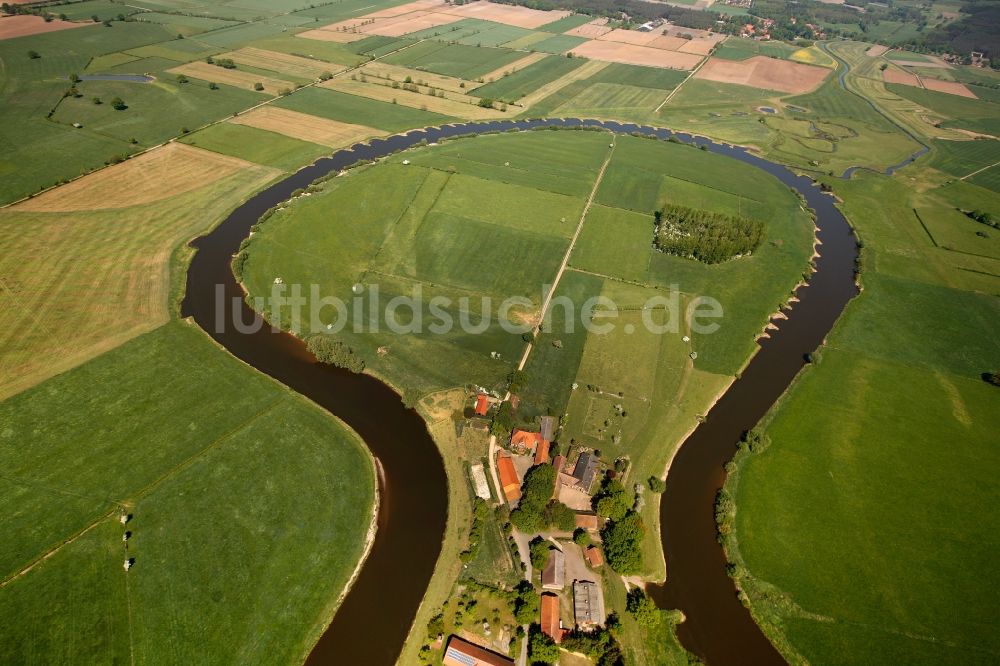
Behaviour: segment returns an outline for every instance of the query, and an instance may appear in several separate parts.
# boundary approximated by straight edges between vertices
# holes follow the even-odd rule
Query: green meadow
[[[226,123],[220,123],[181,138],[181,141],[190,145],[239,158],[262,165],[274,167],[287,172],[296,170],[302,166],[331,153],[331,149],[325,146],[248,126]]]
[[[603,161],[612,155],[557,291],[577,305],[577,313],[555,306],[525,368],[527,378],[515,419],[528,426],[537,414],[564,414],[564,441],[599,448],[609,460],[624,454],[633,461],[634,480],[660,475],[670,450],[663,442],[677,443],[751,354],[756,336],[805,271],[811,251],[812,223],[795,196],[771,176],[733,160],[674,143],[619,136],[609,154],[607,132],[538,131],[454,140],[405,152],[378,165],[361,167],[323,185],[323,192],[295,201],[266,219],[245,249],[242,278],[251,296],[267,296],[277,278],[288,284],[318,284],[322,294],[351,298],[353,284],[378,285],[381,303],[419,288],[425,301],[434,296],[451,299],[443,310],[457,323],[463,315],[475,323],[488,316],[479,335],[453,329],[443,333],[426,329],[439,315],[425,305],[418,314],[407,310],[403,323],[422,317],[424,331],[402,335],[384,329],[358,332],[347,326],[336,334],[365,359],[368,368],[401,389],[408,400],[459,385],[501,386],[525,346],[521,336],[498,326],[497,303],[511,295],[524,299],[514,317],[537,317],[541,302],[541,287],[555,277]],[[767,241],[755,255],[712,267],[652,251],[653,208],[668,201],[757,217],[767,222]],[[725,312],[720,331],[711,334],[692,332],[685,311],[698,295],[720,299]],[[598,295],[613,300],[622,312],[608,320],[597,311],[593,323],[614,323],[611,333],[587,332],[580,306]],[[309,310],[299,320],[278,316],[281,326],[308,334],[315,316],[321,331],[340,317],[332,308]],[[648,575],[663,576],[657,534],[650,530],[644,543]],[[657,520],[654,502],[644,517],[652,524]],[[647,328],[647,323],[668,331],[662,334]]]
[[[0,493],[9,509],[3,520],[5,538],[0,554],[3,583],[0,610],[6,618],[22,617],[0,628],[0,658],[7,664],[40,660],[95,663],[163,659],[165,646],[176,660],[301,661],[327,622],[363,550],[374,494],[374,470],[360,439],[321,410],[221,352],[199,329],[175,321],[0,404],[0,454],[5,470]],[[124,528],[117,520],[123,511],[134,517]],[[136,560],[130,572],[122,568],[126,557]]]
[[[756,618],[787,657],[795,660],[853,662],[869,660],[917,663],[978,663],[994,659],[1000,650],[988,620],[993,597],[986,585],[997,544],[989,498],[997,493],[996,472],[1000,459],[988,444],[998,426],[997,389],[983,382],[980,374],[993,371],[1000,353],[1000,262],[995,239],[974,235],[981,226],[953,209],[960,207],[1000,211],[1000,196],[968,183],[911,188],[906,182],[926,176],[920,162],[893,179],[867,174],[833,185],[864,242],[861,277],[865,290],[847,309],[815,364],[804,372],[763,424],[771,442],[764,452],[743,457],[731,486],[737,505],[735,539],[729,542],[730,554],[742,567],[739,580]],[[930,157],[931,164],[970,158],[953,151]]]

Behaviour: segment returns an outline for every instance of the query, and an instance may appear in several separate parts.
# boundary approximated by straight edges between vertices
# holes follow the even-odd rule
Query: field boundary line
[[[324,82],[318,79],[293,90],[286,96],[279,95],[263,101],[226,117],[195,128],[186,134],[176,136],[127,156],[125,162],[173,143],[183,136],[187,136],[220,124],[228,122],[231,118],[243,115],[270,104],[284,97],[289,97],[301,90],[317,87]],[[65,185],[76,181],[115,165],[111,163],[95,168],[88,172],[53,185],[13,201],[0,205],[0,210],[6,209],[34,198]],[[345,69],[334,74],[330,80],[334,79],[348,73],[356,71],[366,65],[420,44],[428,40],[422,39],[415,42]],[[56,124],[61,124],[48,118],[47,121]]]
[[[995,163],[979,169],[973,172],[961,177],[962,178],[958,179],[963,181],[984,171],[986,171],[1000,165],[1000,161]]]
[[[658,114],[660,111],[672,98],[681,88],[686,83],[707,63],[711,55],[709,55],[704,57],[700,63],[689,73],[687,77],[677,85],[674,89],[670,91],[666,97],[654,110],[654,114]]]

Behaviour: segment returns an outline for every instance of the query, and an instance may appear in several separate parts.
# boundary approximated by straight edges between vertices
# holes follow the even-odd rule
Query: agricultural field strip
[[[563,275],[566,269],[571,255],[582,230],[588,214],[595,198],[606,171],[612,159],[616,143],[615,135],[611,134],[612,140],[606,157],[598,173],[591,191],[583,210],[577,227],[572,237],[559,267],[540,310],[538,323],[535,328],[536,332],[543,321]],[[529,342],[525,348],[517,368],[519,371],[524,369],[531,352],[535,345]],[[503,400],[508,400],[510,396],[509,390]],[[491,453],[490,459],[491,465],[495,464]]]
[[[965,180],[978,174],[998,166],[1000,166],[1000,162],[996,162],[996,163],[983,167],[966,175],[961,177],[960,180]]]
[[[522,98],[515,104],[528,108],[573,83],[590,77],[611,64],[603,61],[590,61],[585,64],[563,76],[540,87]]]
[[[107,165],[86,174],[72,178],[61,184],[51,186],[40,191],[5,204],[0,205],[0,209],[8,208],[70,183],[75,182],[91,174],[100,172],[114,165]],[[407,44],[367,61],[333,74],[333,79],[350,73],[365,65],[369,65],[384,58],[421,43],[424,39],[411,44]],[[144,155],[168,145],[175,141],[176,137],[149,147],[131,155],[129,159]],[[255,105],[241,111],[240,113],[247,113],[270,104],[278,98],[266,99]],[[221,123],[230,122],[228,117],[191,129],[192,133]],[[293,90],[292,95],[299,90],[316,87],[318,82],[311,82]]]
[[[198,451],[143,487],[130,494],[128,500],[135,500],[149,494],[165,481],[189,467],[207,453],[224,443],[272,410],[279,404],[289,398],[281,394],[256,413],[249,416],[229,431],[224,433]],[[50,557],[82,536],[105,520],[119,507],[125,505],[125,499],[120,500],[108,498],[115,506],[69,537],[39,555],[16,573],[0,581],[0,588],[4,587],[27,573],[40,562]]]
[[[706,57],[694,68],[689,72],[688,76],[668,93],[665,98],[655,109],[653,113],[658,115],[661,110],[692,77],[708,62],[709,58]]]

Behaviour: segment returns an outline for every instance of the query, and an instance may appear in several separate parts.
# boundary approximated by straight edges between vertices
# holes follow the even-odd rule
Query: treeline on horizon
[[[813,35],[807,23],[821,25],[828,35],[875,41],[866,33],[882,21],[897,21],[915,24],[921,36],[889,41],[889,45],[906,47],[918,51],[949,52],[968,58],[970,51],[980,51],[994,60],[992,67],[1000,69],[1000,3],[996,0],[967,0],[959,9],[966,16],[947,25],[924,32],[928,18],[921,12],[910,7],[873,5],[867,0],[852,0],[851,5],[865,8],[863,12],[845,5],[831,4],[810,0],[755,0],[747,15],[727,15],[710,9],[705,11],[637,0],[490,0],[497,3],[517,5],[542,10],[569,10],[597,17],[608,17],[618,20],[626,13],[632,23],[643,23],[660,18],[679,26],[710,30],[727,34],[737,33],[745,22],[771,18],[776,24],[769,29],[773,38],[790,41],[800,38],[812,39]],[[829,28],[830,24],[852,28]]]
[[[764,224],[756,220],[672,204],[668,204],[655,213],[655,226],[654,247],[662,253],[693,259],[709,264],[715,264],[752,253],[759,246],[764,234]]]

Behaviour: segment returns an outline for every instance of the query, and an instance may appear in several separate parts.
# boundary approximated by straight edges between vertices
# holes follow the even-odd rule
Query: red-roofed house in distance
[[[497,469],[504,494],[508,502],[513,502],[518,500],[521,495],[520,490],[521,482],[514,464],[512,458],[508,455],[502,453],[497,456]]]
[[[512,660],[461,639],[453,635],[449,640],[442,663],[445,666],[514,666],[515,662]]]
[[[553,594],[546,593],[541,595],[541,608],[540,617],[541,631],[552,639],[557,644],[561,642],[563,635],[563,630],[560,625],[560,610],[559,597]]]
[[[512,433],[510,443],[511,449],[518,453],[527,453],[534,454],[541,442],[545,441],[542,437],[541,433],[527,431],[515,428]],[[547,448],[548,442],[545,443]]]
[[[549,453],[550,443],[548,440],[542,439],[539,443],[535,451],[533,463],[535,465],[547,464],[550,459]]]
[[[481,416],[487,415],[490,405],[489,395],[481,394],[476,395],[476,401],[474,411],[476,415]]]

